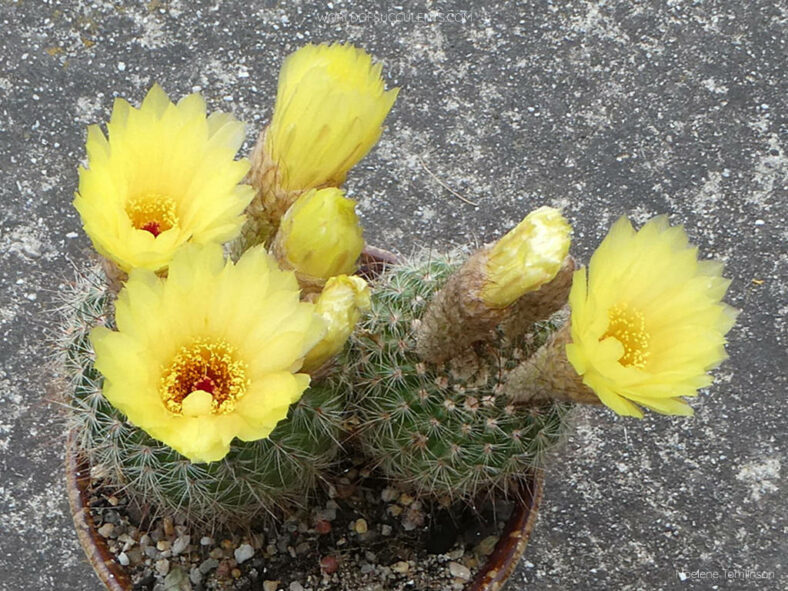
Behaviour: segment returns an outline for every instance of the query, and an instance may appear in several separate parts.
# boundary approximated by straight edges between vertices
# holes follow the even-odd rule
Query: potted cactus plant
[[[371,588],[499,589],[524,550],[541,494],[541,471],[568,431],[570,411],[578,403],[606,405],[619,414],[642,416],[641,406],[668,414],[690,414],[685,398],[710,382],[707,372],[724,358],[725,335],[736,315],[721,301],[727,286],[717,263],[699,261],[683,230],[657,217],[637,231],[622,217],[593,256],[587,272],[569,256],[571,227],[559,210],[538,207],[501,239],[472,253],[418,254],[403,260],[365,246],[354,203],[340,188],[348,172],[376,143],[398,90],[385,90],[380,69],[365,52],[347,45],[308,45],[288,57],[281,71],[275,108],[248,161],[234,158],[243,140],[243,125],[226,113],[207,114],[201,97],[192,94],[175,103],[155,84],[138,109],[118,99],[105,135],[98,126],[88,129],[87,158],[74,204],[102,261],[83,273],[66,296],[61,348],[71,426],[68,461],[70,499],[80,539],[102,580],[111,589],[276,588],[361,588],[359,581],[382,576]],[[412,564],[426,555],[406,546],[422,544],[439,554],[437,579],[418,579]],[[508,521],[495,516],[485,531],[485,504],[508,498]],[[281,574],[302,555],[314,572],[301,581]],[[453,534],[438,544],[432,536],[446,516]],[[387,546],[399,548],[402,560],[380,560]],[[476,531],[478,539],[463,542],[463,529]],[[473,506],[474,526],[459,517]],[[365,516],[382,514],[384,523],[369,524]],[[357,566],[361,578],[352,584],[347,573]],[[364,555],[364,564],[356,563],[349,546]],[[121,520],[111,508],[127,507]]]

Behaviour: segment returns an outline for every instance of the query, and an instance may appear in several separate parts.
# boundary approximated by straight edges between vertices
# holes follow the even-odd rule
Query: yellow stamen
[[[224,341],[213,341],[206,339],[199,339],[192,344],[181,348],[163,374],[160,389],[162,399],[167,409],[174,414],[192,414],[192,411],[184,412],[184,399],[196,392],[203,392],[197,398],[207,393],[211,396],[210,413],[215,415],[233,412],[237,400],[244,395],[249,384],[246,364],[235,358],[235,349]]]
[[[157,194],[149,194],[131,199],[126,205],[126,212],[132,224],[136,229],[148,231],[156,237],[161,233],[174,227],[178,222],[175,201],[171,198]]]
[[[609,325],[607,330],[600,340],[610,337],[617,339],[624,346],[624,353],[618,361],[625,366],[633,366],[641,369],[645,366],[650,354],[648,347],[650,338],[645,326],[645,319],[642,312],[632,309],[626,304],[618,304],[608,309]]]

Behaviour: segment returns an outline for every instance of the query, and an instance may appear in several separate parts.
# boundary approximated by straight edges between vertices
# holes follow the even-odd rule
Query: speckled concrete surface
[[[0,588],[7,591],[54,589],[86,591],[100,588],[74,541],[62,487],[63,430],[57,406],[47,402],[48,372],[41,370],[55,295],[74,261],[82,261],[89,246],[71,204],[87,124],[107,120],[114,94],[139,101],[154,79],[176,96],[200,87],[213,108],[230,110],[257,129],[270,113],[278,65],[287,53],[306,41],[351,40],[385,61],[388,81],[403,87],[380,146],[353,173],[348,186],[361,202],[369,242],[399,250],[492,239],[540,203],[564,206],[576,229],[574,252],[586,258],[615,217],[625,212],[639,221],[661,212],[683,223],[706,255],[725,259],[732,284],[728,301],[743,310],[716,385],[695,401],[695,419],[620,420],[604,410],[585,410],[563,461],[549,472],[544,507],[534,536],[511,589],[779,589],[788,587],[788,521],[785,396],[786,154],[786,4],[772,0],[631,2],[625,1],[481,2],[472,10],[450,2],[405,2],[398,6],[214,1],[92,2],[4,2],[0,6],[0,200],[0,328]],[[746,579],[734,569],[772,572],[770,579]],[[440,186],[438,179],[475,205],[469,205]]]

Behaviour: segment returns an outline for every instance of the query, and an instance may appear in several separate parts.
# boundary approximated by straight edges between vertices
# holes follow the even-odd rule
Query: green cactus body
[[[409,486],[419,493],[469,499],[480,492],[507,491],[514,477],[542,466],[547,452],[560,440],[566,429],[570,405],[550,402],[532,407],[515,406],[502,392],[502,385],[508,373],[545,341],[554,328],[550,323],[537,324],[533,333],[508,342],[500,329],[490,342],[479,343],[457,358],[438,365],[424,363],[414,352],[414,340],[420,317],[434,293],[442,286],[461,261],[454,256],[411,262],[394,267],[377,281],[373,288],[372,309],[363,325],[358,328],[341,362],[345,369],[340,378],[353,390],[360,422],[359,439],[364,452],[377,462],[389,478]]]
[[[195,464],[126,421],[125,417],[110,405],[101,392],[102,378],[93,365],[93,354],[88,335],[94,326],[112,322],[112,300],[106,288],[106,277],[98,267],[80,278],[66,297],[64,329],[60,349],[69,389],[70,416],[77,443],[89,459],[92,474],[122,488],[140,503],[160,512],[182,512],[190,523],[211,525],[247,523],[256,517],[304,502],[319,472],[332,464],[339,447],[340,428],[346,403],[342,394],[320,387],[311,387],[267,439],[251,442],[235,441],[224,460],[205,464]]]

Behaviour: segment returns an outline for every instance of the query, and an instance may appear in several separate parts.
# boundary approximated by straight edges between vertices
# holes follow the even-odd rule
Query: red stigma
[[[210,377],[206,376],[199,380],[194,383],[192,391],[201,390],[209,393],[210,394],[214,394],[216,387],[215,383]]]
[[[144,225],[139,229],[147,231],[156,237],[161,233],[160,224],[155,221],[151,221]]]

